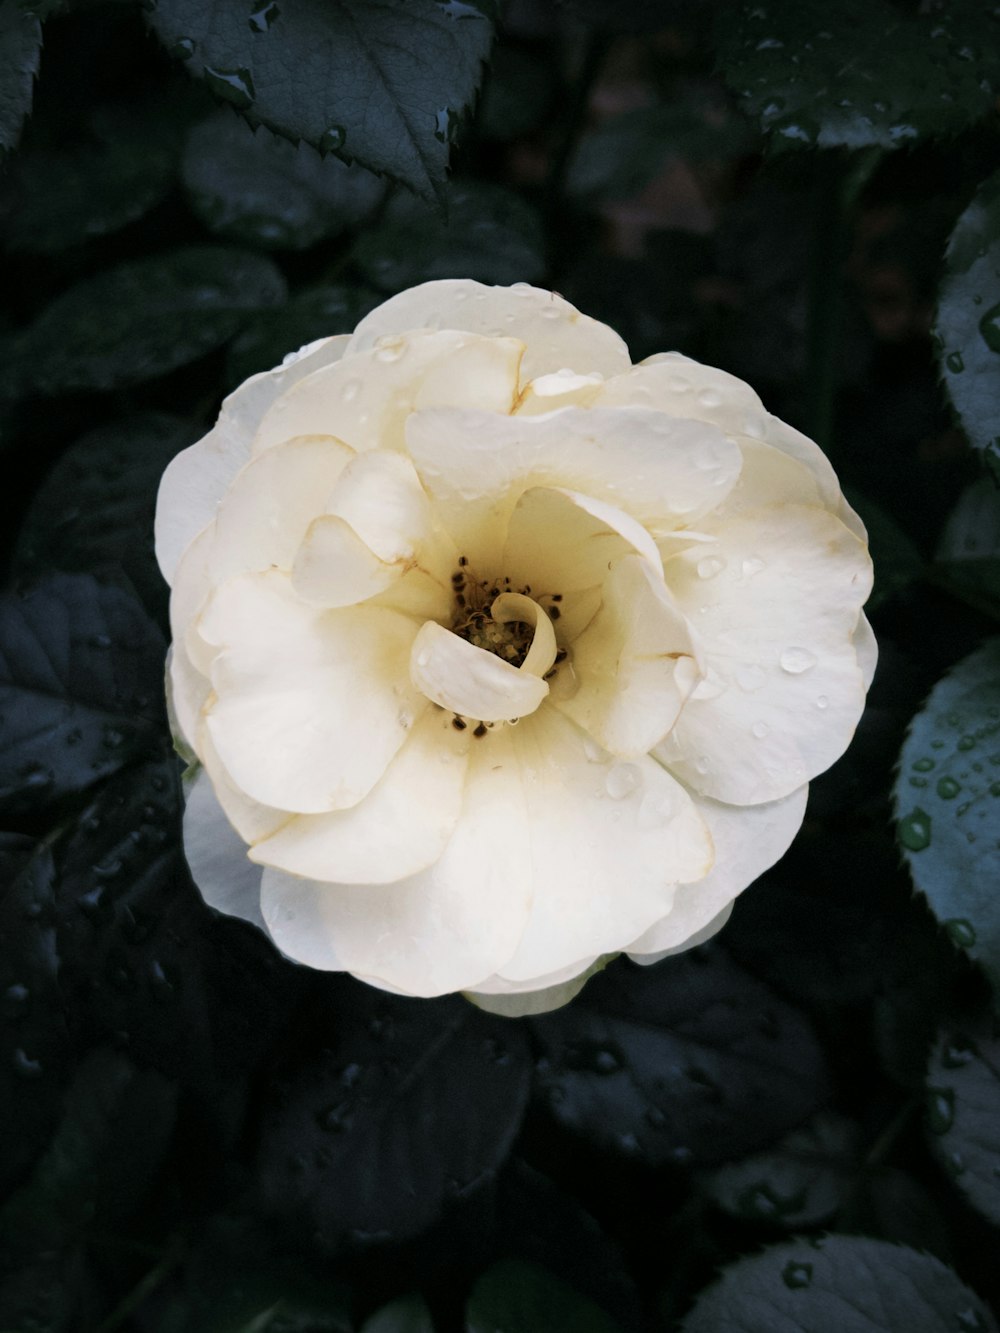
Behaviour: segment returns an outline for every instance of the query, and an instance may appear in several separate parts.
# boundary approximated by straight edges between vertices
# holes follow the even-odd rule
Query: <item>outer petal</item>
[[[569,1003],[583,988],[587,981],[604,967],[613,955],[606,955],[589,961],[587,965],[579,964],[563,971],[574,973],[562,980],[553,980],[562,973],[530,983],[505,983],[496,977],[481,985],[474,991],[465,991],[465,997],[482,1010],[506,1017],[526,1017],[552,1011]]]
[[[862,673],[866,692],[873,681],[878,659],[878,649],[876,640],[870,624],[863,612],[859,617],[853,640],[859,667]]]
[[[457,827],[441,858],[425,871],[387,886],[332,884],[300,879],[269,869],[263,874],[262,907],[267,926],[280,949],[293,958],[317,968],[343,970],[409,994],[430,996],[467,988],[493,973],[511,955],[525,927],[532,895],[530,868],[523,861],[521,843],[510,834],[524,827],[528,814],[519,770],[501,736],[491,736],[472,745],[464,808]]]
[[[383,343],[302,380],[293,390],[279,397],[261,421],[252,445],[256,455],[295,435],[333,434],[359,452],[375,448],[402,449],[404,421],[411,412],[435,406],[466,407],[507,414],[516,401],[523,344],[512,338],[484,338],[465,333],[419,331]]]
[[[507,336],[519,339],[526,347],[521,381],[568,367],[581,374],[617,375],[630,365],[627,347],[620,337],[605,325],[586,316],[557,294],[519,283],[511,287],[491,287],[469,280],[445,280],[425,283],[391,298],[366,316],[358,325],[348,350],[353,354],[372,347],[380,337],[416,329],[458,329],[493,337]]]
[[[807,507],[774,505],[751,514],[720,517],[702,525],[717,541],[709,556],[700,549],[680,553],[669,565],[669,586],[698,633],[712,690],[699,689],[688,702],[673,732],[655,751],[657,757],[697,792],[736,804],[755,804],[784,797],[827,768],[846,749],[864,705],[864,680],[852,641],[861,605],[871,589],[871,564],[863,544],[827,511]]]
[[[208,728],[220,758],[237,787],[262,804],[305,814],[353,806],[373,788],[427,703],[410,685],[406,663],[417,626],[398,612],[370,607],[325,611],[307,606],[296,597],[285,574],[272,572],[236,577],[217,588],[199,624],[203,639],[220,650],[210,669],[217,697],[207,708]]]
[[[297,816],[257,843],[249,853],[253,861],[300,876],[323,881],[363,884],[389,884],[427,869],[440,858],[457,824],[464,796],[470,741],[468,732],[457,732],[451,725],[451,717],[430,709],[417,724],[372,791],[356,807],[326,814]]]
[[[664,414],[635,407],[593,410],[570,408],[535,417],[503,417],[477,412],[441,409],[417,413],[407,421],[407,446],[441,521],[473,566],[493,560],[502,546],[512,511],[522,493],[532,486],[565,487],[616,506],[647,527],[670,528],[693,522],[719,505],[738,478],[741,465],[740,449],[714,428],[703,423],[673,420]]]
[[[510,748],[508,763],[518,770],[525,798],[525,822],[505,830],[505,840],[517,847],[517,863],[534,879],[534,905],[515,955],[493,970],[509,981],[532,981],[587,958],[624,947],[669,911],[676,884],[704,876],[713,861],[709,831],[686,791],[647,756],[623,765],[601,750],[553,707],[545,707],[497,738]]]
[[[573,666],[581,688],[558,706],[613,755],[630,756],[645,755],[672,727],[701,676],[691,631],[660,578],[639,555],[626,555],[615,563],[605,581],[602,608],[573,644]]]
[[[243,918],[263,929],[264,923],[260,910],[261,871],[247,860],[245,846],[228,822],[216,797],[209,776],[201,768],[187,787],[183,826],[183,838],[185,854],[193,878],[206,902],[216,910]]]
[[[291,812],[262,804],[250,798],[235,784],[219,758],[204,718],[200,720],[198,735],[198,751],[201,756],[205,772],[211,781],[217,800],[229,822],[245,844],[251,844],[275,832],[295,817]],[[242,854],[248,854],[245,846]]]
[[[187,545],[213,519],[216,507],[235,475],[249,458],[251,442],[258,425],[270,405],[300,379],[341,358],[350,340],[346,335],[317,341],[270,371],[251,377],[224,401],[217,423],[203,439],[178,455],[167,468],[160,484],[155,523],[156,555],[165,579],[171,584],[176,564]]]
[[[628,952],[635,962],[649,963],[704,941],[726,922],[734,899],[787,851],[801,826],[809,790],[805,785],[779,801],[744,807],[727,805],[694,795],[694,803],[711,831],[716,853],[715,865],[701,881],[679,886],[670,912],[631,943]]]

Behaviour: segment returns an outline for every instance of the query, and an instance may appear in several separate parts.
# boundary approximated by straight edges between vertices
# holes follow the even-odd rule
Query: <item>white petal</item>
[[[414,640],[410,657],[410,674],[414,687],[428,699],[453,714],[489,722],[519,718],[534,712],[549,692],[549,685],[537,675],[514,666],[493,653],[476,646],[435,622],[429,620],[421,627]]]
[[[245,844],[250,845],[275,832],[295,817],[291,812],[262,804],[248,797],[234,782],[220,759],[209,732],[206,719],[201,717],[198,733],[198,752],[202,756],[203,770],[211,780],[217,800],[228,820]]]
[[[863,612],[859,617],[858,623],[854,633],[853,640],[859,667],[862,672],[866,693],[873,681],[878,659],[878,646],[871,626]]]
[[[808,790],[805,785],[779,801],[752,806],[733,806],[694,795],[695,804],[711,831],[715,849],[715,863],[707,875],[699,881],[679,886],[669,913],[630,944],[628,952],[635,962],[645,963],[703,942],[725,923],[736,897],[783,856],[799,831],[805,812]]]
[[[404,571],[405,560],[397,564],[381,560],[343,518],[324,514],[311,524],[297,553],[292,571],[292,584],[297,594],[306,601],[319,607],[333,608],[353,606],[391,588]]]
[[[430,709],[419,721],[374,788],[356,807],[324,814],[296,816],[269,837],[257,842],[250,854],[255,862],[315,880],[362,884],[387,884],[425,870],[440,858],[457,824],[464,794],[471,733],[455,731],[451,717]]]
[[[612,561],[629,552],[639,552],[656,572],[662,574],[662,561],[655,544],[644,527],[615,506],[563,488],[532,487],[521,494],[510,516],[501,567],[515,586],[528,583],[536,595],[571,592],[602,585]]]
[[[264,923],[260,910],[261,870],[247,859],[247,848],[228,822],[216,797],[210,779],[201,768],[187,786],[183,825],[184,852],[193,878],[206,902],[216,910],[243,918],[263,929]]]
[[[495,738],[509,746],[509,758],[497,746],[499,761],[516,769],[524,791],[525,821],[506,830],[505,839],[517,848],[517,861],[534,880],[534,899],[530,919],[514,955],[494,970],[504,979],[528,982],[586,958],[623,948],[669,911],[675,885],[705,875],[713,861],[710,833],[687,792],[648,756],[623,764],[606,754],[555,709],[547,706]],[[477,794],[470,780],[469,803],[473,805]]]
[[[605,325],[581,313],[559,295],[521,283],[510,287],[491,287],[465,279],[428,282],[393,297],[366,316],[357,327],[349,349],[353,354],[373,346],[378,338],[415,329],[458,329],[492,337],[507,336],[519,339],[526,347],[521,382],[568,367],[580,374],[616,375],[630,366],[628,350],[621,338]]]
[[[255,455],[295,435],[333,434],[361,453],[375,448],[402,450],[405,419],[414,411],[432,407],[476,407],[488,412],[509,413],[516,401],[522,345],[512,338],[490,339],[457,332],[418,332],[364,351],[302,380],[294,389],[277,400],[261,422],[252,444]]]
[[[774,505],[749,514],[713,517],[701,526],[717,539],[708,556],[699,548],[683,552],[668,563],[667,577],[672,593],[699,635],[710,691],[700,687],[686,705],[671,735],[656,750],[657,757],[696,791],[734,804],[754,804],[786,796],[833,763],[847,747],[864,704],[864,680],[852,640],[861,606],[871,587],[871,563],[863,544],[827,511],[792,505]]]
[[[292,591],[288,577],[278,571],[232,578],[216,590],[200,622],[201,636],[221,650],[211,666],[216,697],[207,710],[208,728],[221,760],[238,788],[259,803],[304,814],[353,806],[373,788],[426,704],[409,683],[407,664],[417,625],[404,616],[384,608],[364,607],[329,611],[306,606]]]
[[[341,358],[350,339],[343,335],[312,343],[303,354],[274,369],[252,377],[226,398],[215,426],[203,439],[178,455],[168,466],[160,483],[155,522],[156,555],[165,580],[172,584],[175,567],[184,549],[212,520],[219,502],[237,472],[247,462],[254,433],[270,405],[300,379]]]
[[[211,685],[208,679],[193,667],[182,640],[175,640],[170,649],[166,666],[168,703],[171,714],[172,727],[176,726],[181,738],[194,754],[198,753],[197,736],[202,710],[211,692]]]
[[[411,557],[431,536],[430,504],[410,460],[401,454],[380,450],[356,456],[343,473],[329,500],[326,512],[340,517],[349,523],[367,545],[383,560],[390,561]]]
[[[611,753],[621,756],[646,755],[674,724],[700,677],[696,648],[687,622],[656,572],[638,555],[626,555],[615,562],[605,582],[601,609],[572,645],[572,665],[580,684],[579,691],[557,705]]]
[[[521,858],[522,846],[510,833],[524,828],[527,814],[518,768],[508,760],[501,736],[492,734],[472,744],[465,804],[454,834],[440,859],[426,870],[390,885],[345,885],[303,880],[272,869],[264,872],[261,907],[269,930],[280,949],[291,957],[317,968],[349,971],[366,980],[413,995],[431,996],[468,988],[496,972],[499,964],[511,955],[524,928],[531,903],[531,873]]]
[[[673,420],[663,413],[637,408],[592,409],[568,408],[540,417],[504,417],[479,412],[439,409],[414,414],[407,422],[407,446],[441,521],[473,567],[497,558],[517,499],[531,486],[565,487],[622,509],[643,526],[668,528],[692,522],[720,504],[737,479],[741,465],[740,449],[714,428],[699,422]]]
[[[603,955],[584,964],[573,965],[572,975],[565,979],[541,978],[532,983],[507,983],[496,977],[480,984],[475,991],[464,991],[465,997],[482,1010],[505,1017],[526,1017],[552,1011],[564,1006],[577,996],[590,978],[605,967],[611,956]]]

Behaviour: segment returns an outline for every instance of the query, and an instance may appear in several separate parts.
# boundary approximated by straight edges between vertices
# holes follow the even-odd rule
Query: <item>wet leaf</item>
[[[42,40],[41,24],[35,15],[20,10],[12,3],[0,4],[0,153],[6,152],[18,145],[24,120],[31,110],[35,78],[38,72]]]
[[[383,1307],[366,1320],[361,1329],[361,1333],[435,1333],[434,1327],[427,1304],[421,1295],[411,1295],[402,1297]]]
[[[936,573],[975,605],[1000,616],[1000,488],[991,476],[982,476],[965,488],[948,516],[935,553]]]
[[[821,1103],[827,1091],[825,1061],[807,1019],[741,970],[717,947],[709,946],[647,968],[620,962],[592,980],[571,1006],[530,1020],[543,1050],[538,1069],[540,1094],[559,1123],[606,1151],[652,1164],[711,1164],[760,1148],[802,1120]]]
[[[925,1123],[929,1144],[948,1176],[976,1209],[994,1225],[1000,1225],[1000,1040],[991,1019],[984,1018],[966,1029],[944,1029],[932,1053],[927,1072]]]
[[[979,1333],[995,1333],[997,1326],[987,1306],[948,1268],[932,1256],[874,1239],[834,1235],[776,1245],[730,1266],[713,1286],[703,1292],[681,1326],[684,1333],[717,1333],[723,1329],[755,1333],[849,1333],[957,1333],[964,1329]]]
[[[620,1327],[607,1313],[547,1270],[522,1260],[504,1260],[490,1268],[476,1283],[468,1302],[465,1327],[467,1333],[619,1333]]]
[[[1000,639],[994,639],[963,660],[934,687],[922,711],[914,718],[901,754],[893,793],[898,839],[916,888],[923,893],[954,944],[966,950],[984,969],[996,987],[1000,982],[1000,902],[994,888],[1000,877]]]
[[[254,312],[282,303],[286,294],[284,279],[271,261],[240,249],[191,247],[133,260],[75,284],[44,308],[20,340],[17,357],[22,387],[48,395],[75,389],[108,390],[156,378],[209,353],[228,341]]]
[[[154,32],[216,96],[234,106],[253,123],[261,123],[294,142],[299,140],[395,179],[429,199],[443,186],[454,122],[466,111],[475,93],[492,38],[493,5],[487,0],[301,0],[296,4],[273,3],[250,6],[243,0],[218,0],[209,8],[199,0],[160,0],[148,17]]]
[[[330,155],[323,157],[305,141],[295,145],[262,127],[255,131],[231,112],[221,111],[195,127],[187,138],[182,161],[182,179],[194,210],[209,229],[225,238],[265,249],[304,249],[359,223],[372,213],[384,196],[385,183],[359,165],[350,166]]]

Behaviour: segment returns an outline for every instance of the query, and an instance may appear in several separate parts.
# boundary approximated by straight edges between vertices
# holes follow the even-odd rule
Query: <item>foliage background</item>
[[[1000,10],[973,0],[770,0],[756,5],[695,0],[311,0],[0,0],[0,423],[3,590],[0,606],[0,1329],[142,1333],[450,1333],[594,1333],[995,1329],[1000,1290],[1000,1052],[992,987],[1000,970],[1000,528],[1000,180],[997,164]],[[168,458],[204,433],[227,390],[310,339],[346,329],[386,294],[441,275],[550,286],[623,333],[635,358],[674,347],[750,380],[771,409],[821,440],[870,528],[878,578],[871,607],[882,658],[869,706],[849,754],[813,785],[805,827],[785,859],[745,896],[717,941],[647,971],[618,961],[566,1009],[530,1022],[497,1021],[455,998],[410,1002],[287,963],[250,927],[205,908],[178,853],[179,785],[161,701],[166,595],[151,553],[155,485]]]

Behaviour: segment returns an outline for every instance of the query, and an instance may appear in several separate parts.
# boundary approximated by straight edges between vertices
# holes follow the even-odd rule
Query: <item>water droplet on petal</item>
[[[726,563],[721,557],[715,556],[706,556],[697,562],[696,569],[699,578],[707,580],[717,576],[725,567]]]
[[[746,579],[752,577],[765,568],[765,562],[758,557],[751,557],[743,560],[741,566],[743,575]]]
[[[698,393],[697,400],[700,405],[708,409],[712,409],[718,407],[722,404],[722,396],[717,390],[709,388],[705,388]]]
[[[816,707],[822,710],[826,709],[828,707],[829,703],[828,697],[824,695],[819,695],[816,700]]]
[[[787,673],[795,675],[805,673],[815,666],[817,661],[816,655],[804,648],[798,647],[788,647],[781,654],[779,659],[781,668]]]
[[[762,721],[757,721],[751,727],[751,734],[757,739],[764,739],[769,734],[770,730],[769,725]]]
[[[615,764],[609,771],[605,780],[605,790],[610,797],[615,800],[623,799],[633,793],[640,785],[642,778],[641,771],[637,765],[629,763]]]
[[[668,823],[674,812],[674,801],[669,792],[656,791],[658,792],[647,791],[641,799],[636,821],[639,828],[645,830],[663,827]]]

